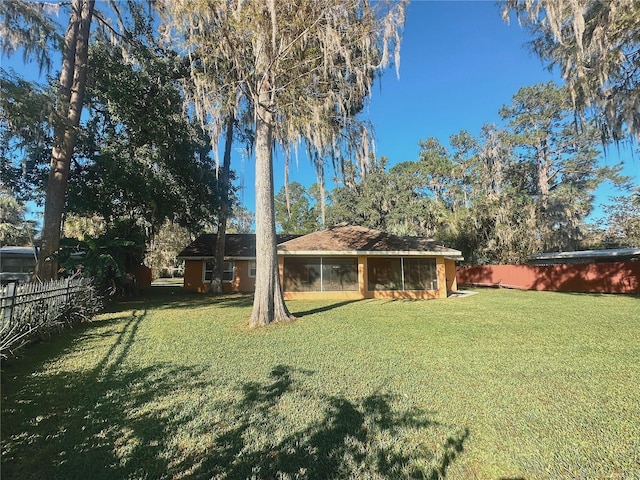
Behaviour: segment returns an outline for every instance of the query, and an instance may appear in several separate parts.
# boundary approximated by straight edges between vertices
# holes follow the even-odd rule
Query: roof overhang
[[[359,255],[368,256],[441,256],[449,259],[464,260],[460,252],[455,252],[419,251],[412,250],[408,251],[362,251],[352,250],[346,251],[308,250],[291,251],[287,250],[278,250],[276,254],[286,256],[361,256]]]
[[[177,258],[182,260],[195,261],[215,261],[215,256],[178,256]],[[256,257],[248,256],[224,256],[224,261],[237,261],[246,260],[251,261],[256,260]]]
[[[382,256],[417,256],[442,257],[448,260],[463,261],[464,257],[460,254],[449,252],[423,251],[328,251],[320,250],[292,251],[278,250],[276,255],[289,256]],[[215,261],[215,256],[178,256],[179,259],[189,261]],[[243,260],[254,261],[257,257],[245,256],[225,256],[224,261],[239,261]]]

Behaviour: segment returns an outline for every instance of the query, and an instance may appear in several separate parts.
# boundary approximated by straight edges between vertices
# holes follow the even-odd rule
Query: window
[[[223,282],[232,282],[234,279],[234,262],[224,262],[224,268],[222,278]],[[203,271],[204,283],[211,283],[214,273],[214,267],[215,263],[212,261],[208,262],[204,262],[204,267]]]
[[[406,257],[381,257],[383,258],[370,257],[368,260],[368,291],[419,290],[437,290],[438,286],[436,260],[432,258]]]
[[[403,290],[402,279],[402,258],[390,258],[370,257],[367,262],[368,264],[368,291],[375,291]]]
[[[224,262],[224,267],[222,279],[225,282],[232,282],[234,279],[234,263],[235,262],[232,261],[228,262]]]
[[[437,290],[437,269],[435,259],[419,258],[404,258],[404,290]]]
[[[248,276],[251,278],[255,278],[256,276],[256,261],[249,261],[248,270]]]
[[[288,257],[284,259],[284,290],[292,292],[321,291],[321,268],[320,257]]]
[[[204,262],[203,275],[204,284],[205,283],[209,283],[212,281],[213,275],[214,266],[214,262]]]
[[[327,258],[322,258],[322,291],[359,291],[357,258],[341,258],[329,257]]]
[[[355,291],[359,290],[358,277],[357,257],[285,257],[284,262],[284,290],[290,292],[327,291]]]

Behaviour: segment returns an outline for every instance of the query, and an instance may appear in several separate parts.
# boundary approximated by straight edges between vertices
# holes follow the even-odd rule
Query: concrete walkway
[[[450,293],[447,298],[462,298],[472,296],[477,294],[480,292],[474,291],[469,291],[460,290]]]

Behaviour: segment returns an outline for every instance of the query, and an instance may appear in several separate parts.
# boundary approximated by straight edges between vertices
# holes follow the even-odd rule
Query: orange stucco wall
[[[456,269],[455,261],[446,259],[444,261],[445,265],[445,269],[446,283],[447,294],[457,291],[458,288],[457,284]]]
[[[236,260],[234,263],[234,282],[225,284],[225,292],[229,288],[228,292],[238,292],[249,293],[255,291],[255,278],[249,277],[249,260]]]
[[[202,270],[203,266],[203,261],[199,260],[185,260],[184,281],[183,285],[185,290],[191,292],[203,293],[208,291],[209,287],[208,284],[203,284],[203,274]]]
[[[232,282],[223,282],[223,288],[226,293],[253,292],[255,288],[255,278],[249,278],[249,260],[234,260],[234,278]],[[203,272],[204,262],[200,260],[185,260],[184,289],[189,292],[204,293],[210,291],[210,283],[203,283]]]

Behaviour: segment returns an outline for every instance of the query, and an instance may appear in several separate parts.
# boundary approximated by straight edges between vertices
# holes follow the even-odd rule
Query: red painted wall
[[[493,286],[500,286],[530,290],[545,290],[550,291],[573,292],[618,293],[640,294],[640,261],[579,264],[568,264],[541,266],[521,265],[494,265],[463,267],[458,270],[456,276],[459,285],[470,284]]]

